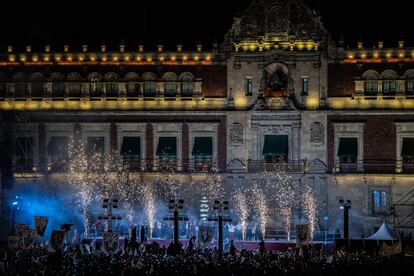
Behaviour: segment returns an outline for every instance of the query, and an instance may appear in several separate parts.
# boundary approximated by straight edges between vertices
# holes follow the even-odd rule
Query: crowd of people
[[[369,254],[363,251],[349,253],[341,249],[331,252],[325,250],[303,249],[290,249],[285,252],[267,251],[262,241],[257,251],[237,250],[232,244],[228,251],[222,253],[215,249],[197,249],[192,242],[187,248],[180,248],[176,250],[172,244],[167,248],[159,246],[156,242],[145,244],[128,245],[111,254],[102,249],[102,243],[96,242],[92,247],[90,242],[85,241],[75,245],[66,245],[53,251],[47,244],[34,245],[29,248],[8,248],[6,243],[0,246],[0,275],[8,275],[30,276],[46,275],[119,275],[123,276],[134,275],[232,275],[236,276],[253,275],[401,275],[413,268],[412,260],[402,255],[383,257]]]

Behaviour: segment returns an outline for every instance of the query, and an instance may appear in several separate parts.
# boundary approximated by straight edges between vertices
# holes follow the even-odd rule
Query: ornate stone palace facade
[[[37,52],[28,45],[24,51],[18,51],[11,45],[0,52],[1,167],[3,192],[19,185],[23,178],[36,178],[38,183],[47,182],[48,176],[60,170],[52,164],[60,153],[52,148],[76,135],[87,144],[91,143],[104,152],[118,151],[132,169],[145,174],[162,173],[164,159],[174,160],[177,170],[185,174],[196,173],[202,164],[218,170],[229,187],[250,184],[263,173],[280,167],[296,181],[311,184],[319,201],[319,230],[341,228],[343,214],[338,203],[340,199],[352,201],[350,223],[352,237],[369,236],[385,219],[397,229],[408,231],[414,224],[413,210],[410,206],[414,190],[414,48],[407,48],[401,40],[392,48],[385,47],[382,41],[369,49],[360,41],[356,48],[345,49],[342,41],[334,41],[313,12],[299,0],[254,0],[245,12],[235,19],[222,44],[213,46],[212,50],[204,50],[201,44],[193,51],[187,51],[182,44],[174,51],[165,50],[161,44],[156,51],[147,51],[143,45],[119,45],[119,49],[110,49],[104,45],[92,51],[86,44],[73,51],[68,45],[60,49],[47,46]]]

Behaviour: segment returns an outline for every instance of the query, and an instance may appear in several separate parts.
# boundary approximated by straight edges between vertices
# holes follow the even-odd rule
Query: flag
[[[46,216],[34,216],[34,227],[35,233],[39,236],[43,237],[44,235],[45,230],[48,223],[48,217]]]
[[[53,249],[56,249],[61,247],[63,243],[65,232],[66,231],[54,230],[53,229],[51,236],[51,240],[50,242]]]
[[[214,229],[213,227],[203,226],[199,226],[198,239],[198,247],[201,249],[208,248],[208,247],[212,241],[213,237]]]
[[[118,249],[118,233],[112,232],[104,232],[103,237],[104,248],[107,252],[112,253],[116,252]]]
[[[296,225],[296,246],[299,247],[304,246],[302,245],[307,245],[309,244],[310,236],[308,224],[300,224]]]
[[[26,248],[32,246],[34,242],[35,236],[36,238],[36,234],[35,230],[30,229],[29,232],[28,236],[25,238],[23,239],[25,239],[25,243],[24,244]]]
[[[15,235],[21,237],[27,237],[29,234],[29,225],[27,224],[15,224]]]
[[[11,248],[18,248],[19,246],[20,241],[20,237],[18,236],[9,236],[8,239],[8,247]]]

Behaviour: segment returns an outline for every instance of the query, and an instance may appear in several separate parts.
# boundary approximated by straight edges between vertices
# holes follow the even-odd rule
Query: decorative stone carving
[[[252,115],[252,121],[255,120],[263,120],[282,121],[286,121],[301,120],[301,116],[300,115],[292,114],[272,114],[269,112],[268,114],[264,113],[265,114],[256,114]]]
[[[232,159],[227,166],[227,170],[229,171],[236,172],[244,172],[246,170],[246,166],[245,166],[244,162],[237,158],[233,159]]]
[[[319,122],[314,122],[316,123],[312,123],[310,127],[310,142],[316,144],[324,144],[324,126]]]
[[[291,35],[301,39],[311,38],[317,36],[323,32],[322,26],[313,14],[312,10],[301,1],[297,0],[254,0],[241,17],[240,28],[240,37],[243,39],[255,39],[261,36],[266,35],[271,38],[275,37],[281,40],[287,41]]]
[[[327,171],[327,169],[326,164],[319,159],[315,159],[313,160],[307,164],[307,171],[310,173],[326,173]]]
[[[244,131],[243,127],[240,123],[236,122],[235,122],[231,125],[230,132],[230,139],[232,144],[243,144],[244,142]]]

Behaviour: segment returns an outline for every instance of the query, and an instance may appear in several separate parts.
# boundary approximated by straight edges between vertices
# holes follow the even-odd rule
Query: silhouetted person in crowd
[[[144,243],[145,239],[145,228],[142,224],[140,231],[140,237],[141,243]]]
[[[235,256],[236,250],[235,245],[234,247],[234,242],[235,241],[231,240],[230,245],[230,250],[229,250],[231,255],[234,256]]]
[[[262,239],[259,245],[259,251],[261,256],[263,256],[263,254],[264,254],[266,250],[264,240]]]

